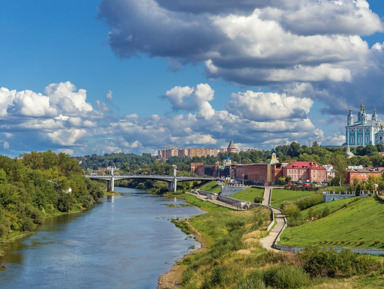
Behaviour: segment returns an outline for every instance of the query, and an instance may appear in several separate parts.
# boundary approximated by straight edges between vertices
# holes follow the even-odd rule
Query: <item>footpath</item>
[[[263,247],[269,250],[280,251],[272,247],[278,240],[279,235],[280,235],[285,228],[286,226],[286,221],[285,217],[279,209],[270,206],[271,199],[272,195],[272,187],[265,187],[264,194],[264,201],[263,199],[262,205],[269,207],[272,210],[275,217],[275,223],[274,227],[270,230],[268,235],[265,237],[260,239],[259,241]]]
[[[279,236],[286,227],[286,221],[285,217],[279,209],[270,206],[272,194],[273,187],[266,186],[264,192],[264,196],[262,204],[265,208],[266,207],[273,211],[275,225],[273,227],[269,232],[267,236],[259,240],[262,246],[268,250],[280,251],[274,248],[274,244],[278,241]],[[211,198],[207,198],[207,196],[193,193],[187,192],[187,194],[193,195],[201,200],[206,201],[225,207],[235,210],[242,210],[239,207],[231,205],[227,203],[221,201],[213,194]]]

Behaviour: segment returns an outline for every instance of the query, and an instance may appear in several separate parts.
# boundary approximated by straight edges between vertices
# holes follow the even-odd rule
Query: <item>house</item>
[[[290,177],[291,181],[295,181],[322,182],[327,182],[327,176],[326,169],[322,166],[314,162],[295,161],[289,165],[283,168],[283,177]]]
[[[347,184],[353,184],[354,180],[355,179],[359,180],[359,182],[367,181],[370,177],[368,176],[377,177],[381,176],[384,169],[383,167],[368,167],[366,168],[349,168],[347,171],[347,181],[346,179]]]

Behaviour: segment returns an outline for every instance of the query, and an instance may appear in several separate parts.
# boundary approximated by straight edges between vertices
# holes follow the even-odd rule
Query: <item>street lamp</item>
[[[176,177],[177,167],[177,166],[173,164],[172,166],[174,169],[174,177]]]

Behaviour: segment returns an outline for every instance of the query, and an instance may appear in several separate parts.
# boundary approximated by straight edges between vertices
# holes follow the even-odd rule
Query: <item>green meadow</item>
[[[283,201],[295,201],[303,197],[310,196],[308,195],[312,195],[315,193],[312,191],[299,191],[280,189],[273,189],[272,192],[271,202],[271,206],[278,208]]]
[[[326,217],[313,221],[309,221],[297,227],[287,227],[280,239],[279,244],[283,245],[300,247],[307,246],[339,247],[356,248],[375,248],[384,249],[384,240],[383,236],[384,228],[384,204],[374,196],[366,199],[354,199],[335,201],[329,203],[325,203],[312,207],[312,210],[321,209],[327,206],[329,207],[331,214]],[[303,214],[307,213],[311,208],[302,212]]]
[[[221,186],[216,183],[218,182],[214,181],[212,181],[210,182],[206,184],[205,184],[199,188],[200,190],[207,191],[215,193],[220,193],[221,191]]]
[[[252,202],[254,201],[255,197],[263,197],[264,193],[264,189],[258,188],[248,188],[246,189],[230,196],[230,197],[241,200]]]

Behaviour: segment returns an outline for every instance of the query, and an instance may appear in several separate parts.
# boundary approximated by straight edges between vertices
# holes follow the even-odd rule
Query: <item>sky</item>
[[[356,116],[362,102],[370,115],[376,107],[380,119],[384,118],[384,0],[240,0],[236,1],[222,0],[34,0],[4,0],[0,9],[0,155],[16,156],[33,151],[51,150],[77,156],[118,152],[155,154],[159,148],[225,148],[231,139],[241,148],[269,149],[295,141],[308,146],[315,141],[323,145],[342,145],[345,141],[345,128],[348,111],[351,107]]]

